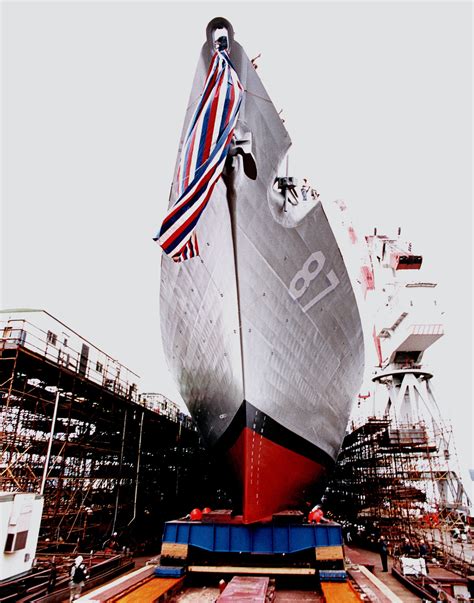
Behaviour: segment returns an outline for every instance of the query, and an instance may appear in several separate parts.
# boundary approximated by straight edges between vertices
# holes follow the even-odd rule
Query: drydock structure
[[[135,547],[151,538],[149,524],[158,525],[166,519],[188,513],[187,501],[195,500],[197,504],[215,504],[214,493],[219,489],[209,476],[209,461],[194,425],[175,405],[160,395],[138,394],[138,376],[45,311],[18,310],[0,312],[0,377],[2,404],[0,410],[1,453],[0,460],[0,490],[7,492],[30,492],[45,496],[40,536],[40,551],[68,541],[96,548],[115,531],[119,534],[124,545]]]
[[[310,500],[333,468],[354,397],[363,377],[364,337],[354,277],[327,210],[316,195],[299,197],[294,179],[277,175],[290,143],[290,138],[243,49],[234,41],[231,23],[218,17],[209,24],[194,83],[179,151],[192,152],[195,102],[204,82],[213,81],[212,65],[220,63],[246,94],[235,130],[225,127],[229,158],[214,193],[215,200],[200,224],[201,254],[194,235],[162,262],[161,313],[164,348],[182,393],[207,443],[229,460],[242,496],[238,514],[223,507],[222,474],[218,483],[195,426],[166,399],[138,393],[136,375],[48,313],[34,310],[3,311],[0,315],[0,428],[1,434],[0,491],[36,493],[45,500],[40,536],[43,550],[56,550],[66,542],[88,547],[117,532],[125,540],[146,539],[152,525],[155,538],[164,520],[160,565],[146,567],[91,594],[91,600],[143,600],[136,589],[153,590],[153,601],[184,585],[184,575],[234,575],[218,600],[239,601],[251,592],[255,601],[266,601],[271,593],[270,576],[310,577],[315,601],[359,601],[363,597],[347,578],[341,524],[292,509]],[[359,277],[367,296],[382,283],[386,299],[373,331],[379,366],[373,381],[384,394],[382,403],[358,424],[355,418],[338,459],[335,476],[326,493],[325,504],[336,518],[386,534],[395,548],[405,535],[429,534],[430,543],[449,555],[448,532],[465,524],[468,502],[459,477],[449,462],[452,452],[449,432],[439,416],[430,384],[431,374],[421,363],[423,353],[444,334],[436,307],[432,317],[417,317],[415,298],[431,294],[434,283],[392,277],[419,270],[423,259],[392,237],[367,237],[368,255]],[[187,161],[178,162],[167,217],[186,216],[180,171]],[[368,572],[365,576],[376,601],[400,601]],[[164,248],[190,226],[185,219],[162,230]],[[190,505],[209,508],[185,518]],[[356,234],[348,228],[352,245]],[[230,98],[239,87],[229,87]]]

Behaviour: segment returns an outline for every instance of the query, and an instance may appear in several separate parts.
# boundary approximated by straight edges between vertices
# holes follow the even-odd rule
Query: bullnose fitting
[[[232,44],[234,40],[234,32],[233,27],[229,21],[222,17],[216,17],[209,22],[206,29],[206,37],[212,54],[217,50],[226,50],[230,54],[231,52]]]

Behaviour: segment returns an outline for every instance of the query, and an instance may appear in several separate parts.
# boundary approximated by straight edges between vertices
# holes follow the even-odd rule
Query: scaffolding
[[[147,396],[138,396],[136,375],[45,311],[24,311],[0,312],[0,444],[0,490],[43,493],[45,501],[40,537],[43,542],[63,542],[98,543],[116,530],[128,544],[160,537],[160,525],[165,520],[186,514],[195,505],[213,506],[217,490],[212,467],[193,423],[169,400],[158,412],[147,407]]]
[[[432,376],[425,372],[407,369],[381,375],[374,379],[393,393],[382,415],[369,417],[357,424],[353,422],[343,444],[334,473],[325,495],[326,505],[337,518],[351,527],[356,532],[363,532],[364,538],[374,543],[381,534],[390,542],[393,554],[399,554],[405,537],[415,543],[423,539],[428,542],[441,562],[467,571],[471,560],[464,555],[463,534],[468,534],[467,523],[470,502],[460,479],[451,428],[435,416],[424,413],[417,415],[413,411],[416,386],[434,402],[427,383]],[[400,412],[400,405],[393,404],[396,397],[412,409],[410,413]]]
[[[365,239],[367,246],[362,268],[366,297],[366,320],[372,327],[374,372],[370,377],[375,386],[367,395],[361,395],[325,496],[328,509],[344,523],[353,536],[360,534],[365,544],[375,544],[381,534],[389,541],[394,554],[400,553],[402,541],[406,538],[416,543],[424,539],[445,564],[459,564],[464,571],[474,562],[467,523],[470,501],[461,481],[452,431],[442,417],[431,387],[432,374],[424,364],[424,353],[444,335],[443,314],[437,300],[436,285],[425,271],[423,257],[413,252],[411,242],[403,241],[400,227],[396,236],[377,235],[377,229]]]

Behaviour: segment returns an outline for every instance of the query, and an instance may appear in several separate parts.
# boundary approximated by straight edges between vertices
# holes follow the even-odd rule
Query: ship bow
[[[235,474],[242,486],[242,511],[244,524],[271,518],[275,512],[299,508],[305,503],[314,500],[314,492],[315,484],[321,484],[328,471],[334,464],[333,458],[313,444],[283,426],[245,400],[221,443],[225,448]]]

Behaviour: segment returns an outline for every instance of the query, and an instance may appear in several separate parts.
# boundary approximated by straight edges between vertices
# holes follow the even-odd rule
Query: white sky
[[[444,414],[453,421],[462,467],[472,466],[472,212],[471,208],[472,130],[472,8],[470,3],[188,3],[20,3],[2,3],[2,306],[44,308],[142,376],[141,391],[158,391],[178,400],[162,354],[158,302],[160,249],[152,240],[165,212],[187,100],[207,23],[217,15],[230,19],[237,38],[251,58],[261,52],[258,72],[277,108],[282,110],[293,144],[289,170],[298,177],[307,176],[326,200],[344,198],[362,235],[372,232],[374,225],[392,235],[399,225],[431,268],[446,314],[446,335],[425,355],[436,375],[432,383]]]

